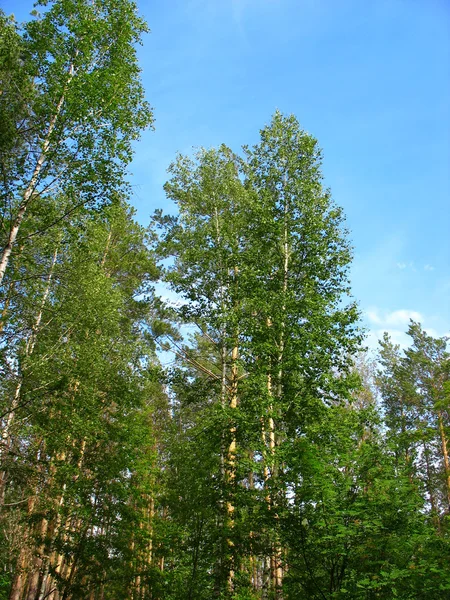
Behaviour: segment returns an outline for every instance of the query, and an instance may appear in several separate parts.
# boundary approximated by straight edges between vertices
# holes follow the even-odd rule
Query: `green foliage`
[[[165,192],[177,205],[178,215],[170,218],[157,211],[149,230],[138,225],[126,200],[125,175],[133,141],[152,118],[140,82],[135,48],[146,28],[130,1],[57,0],[37,3],[44,11],[22,27],[0,14],[0,144],[5,242],[0,329],[0,411],[3,429],[0,450],[0,597],[20,600],[88,598],[92,600],[173,600],[422,599],[447,597],[450,592],[448,507],[449,357],[445,339],[434,339],[413,322],[409,329],[413,345],[403,353],[385,337],[376,376],[372,362],[359,353],[362,338],[357,307],[350,294],[349,269],[352,254],[342,212],[322,185],[321,153],[316,140],[302,129],[295,117],[276,112],[255,146],[238,155],[226,147],[200,151],[192,158],[179,155],[170,167]],[[154,296],[153,284],[160,278],[182,299],[173,306]]]
[[[403,353],[391,343],[387,335],[381,344],[380,355],[382,369],[377,377],[386,413],[386,422],[389,428],[388,432],[397,455],[405,457],[408,463],[410,472],[422,480],[436,523],[447,514],[450,500],[450,469],[448,465],[448,450],[450,421],[446,388],[448,384],[450,364],[450,356],[447,350],[447,338],[433,338],[424,331],[418,323],[411,322],[408,332],[412,339],[412,345]]]
[[[55,189],[63,195],[62,212],[71,213],[80,206],[104,203],[128,192],[126,180],[127,166],[132,157],[132,142],[138,138],[141,131],[152,123],[152,112],[144,97],[136,55],[136,47],[148,27],[137,14],[135,3],[125,0],[103,2],[56,0],[37,2],[46,9],[21,27],[0,14],[2,93],[0,97],[0,113],[2,124],[0,132],[1,218],[5,225],[2,229],[0,281],[2,280],[18,235],[31,203],[40,203],[50,191],[55,198]]]
[[[8,352],[14,352],[19,365],[18,374],[12,374],[2,387],[2,402],[7,410],[15,386],[20,392],[18,405],[14,406],[14,420],[9,423],[9,447],[1,467],[7,470],[6,506],[21,506],[25,539],[34,539],[36,560],[45,555],[50,572],[56,568],[56,558],[63,557],[78,568],[63,574],[53,571],[58,586],[74,598],[87,586],[85,578],[89,577],[89,588],[103,585],[105,597],[126,598],[136,572],[134,565],[149,543],[145,536],[135,536],[143,524],[142,515],[147,509],[148,495],[155,493],[154,472],[156,466],[155,443],[159,414],[167,410],[152,346],[147,343],[143,324],[151,318],[148,303],[135,298],[151,292],[151,284],[157,273],[152,256],[145,244],[146,232],[132,220],[132,211],[123,203],[118,202],[99,213],[84,212],[60,229],[60,240],[55,242],[52,278],[46,277],[40,285],[45,303],[32,306],[28,291],[37,288],[33,278],[21,285],[19,297],[12,300],[9,307],[15,317],[8,323],[7,332],[16,328],[15,345]],[[27,262],[32,252],[41,254],[45,265],[51,245],[38,238],[20,258]],[[30,329],[16,330],[27,311],[30,315]],[[12,281],[21,269],[21,260],[16,256]],[[49,537],[43,547],[40,538],[43,526]],[[32,509],[21,501],[26,497],[33,497]],[[2,522],[5,531],[10,517],[7,511]],[[41,317],[37,328],[36,314],[40,311]]]

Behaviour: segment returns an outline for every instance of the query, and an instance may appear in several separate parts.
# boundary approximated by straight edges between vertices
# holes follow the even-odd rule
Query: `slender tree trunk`
[[[55,502],[55,509],[56,515],[48,530],[48,545],[50,550],[60,532],[62,527],[62,520],[61,511],[64,504],[67,486],[65,482],[62,487],[61,493]],[[54,550],[50,555],[48,561],[48,565],[58,573],[65,562],[63,556]],[[57,592],[56,583],[51,575],[49,574],[48,569],[44,580],[46,589],[55,591],[48,596],[53,598]],[[83,438],[80,449],[80,455],[77,462],[77,472],[81,471],[84,461],[86,446],[86,439]],[[62,462],[67,459],[67,455],[65,449],[57,455],[57,461]],[[53,466],[51,477],[54,477],[57,467]],[[74,448],[77,442],[73,441],[72,445]]]
[[[289,215],[289,203],[286,190],[287,178],[285,173],[283,194],[284,198],[282,246],[283,250],[281,308],[281,315],[277,362],[278,370],[277,374],[276,397],[279,404],[282,400],[283,390],[283,364],[285,348],[285,344],[287,309],[287,297],[289,278],[289,262],[290,256],[288,219]],[[269,498],[269,510],[273,510],[274,525],[274,539],[270,561],[270,578],[275,600],[282,600],[283,573],[282,560],[282,550],[277,529],[278,520],[277,507],[277,499],[272,494]],[[276,436],[274,418],[274,404],[273,399],[269,409],[268,429],[269,435],[269,451],[271,458],[273,472],[272,476],[277,480],[279,473],[279,465],[275,465],[275,458]],[[274,399],[274,395],[271,374],[269,368],[268,381],[268,389],[269,397]],[[268,325],[272,326],[269,318]]]
[[[102,258],[100,262],[100,267],[104,267],[106,262],[107,256],[110,248],[112,237],[112,230],[110,230],[108,234],[107,239],[105,246],[104,252]]]
[[[22,546],[20,550],[11,589],[10,591],[9,600],[22,600],[28,573],[28,569],[31,559],[29,544],[30,532],[25,526]],[[33,513],[35,504],[37,498],[36,494],[28,499],[27,508],[27,513],[29,517]]]
[[[2,311],[0,317],[0,334],[2,334],[4,327],[6,323],[6,319],[11,299],[12,292],[14,291],[14,282],[10,282],[9,286],[8,287],[8,291],[6,295]]]
[[[68,87],[74,76],[74,64],[72,63],[69,68],[68,73],[68,78],[64,87],[64,90],[59,100],[54,113],[50,119],[49,125],[44,139],[41,152],[34,169],[33,174],[23,194],[23,198],[16,216],[11,226],[7,241],[0,257],[0,286],[2,283],[19,230],[37,184],[51,145],[51,138],[65,101],[65,95]]]
[[[283,394],[283,364],[286,340],[287,298],[289,282],[289,266],[291,251],[289,241],[289,225],[288,221],[290,208],[289,202],[285,190],[284,209],[283,238],[283,296],[282,312],[283,316],[281,326],[279,345],[278,366],[278,378],[277,395],[280,402]],[[282,600],[283,596],[282,592],[284,572],[282,561],[283,551],[280,543],[277,538],[275,548],[276,565],[275,582],[275,594],[276,600]],[[286,187],[287,181],[287,175],[284,176],[284,184]]]
[[[251,587],[255,590],[257,590],[257,560],[254,551],[254,538],[255,536],[254,531],[250,531],[249,535],[250,539],[250,546],[249,569],[249,582]],[[248,486],[249,490],[254,490],[255,487],[254,482],[254,474],[252,468],[254,467],[250,467],[248,475]],[[253,465],[254,455],[253,451],[249,451],[248,456],[250,465]]]
[[[264,468],[264,478],[267,489],[266,494],[266,501],[268,506],[268,510],[272,512],[275,526],[274,531],[275,538],[271,545],[271,552],[268,563],[269,565],[269,577],[270,587],[274,592],[276,600],[281,599],[282,576],[281,557],[281,549],[276,528],[278,517],[276,510],[276,501],[268,488],[269,476],[276,477],[278,473],[275,463],[275,454],[276,442],[275,425],[273,415],[274,406],[273,403],[273,391],[272,378],[269,371],[267,378],[267,386],[269,397],[272,400],[269,406],[268,429],[268,459],[271,469],[271,475],[267,463]]]
[[[445,474],[445,479],[447,496],[448,506],[447,510],[450,512],[450,468],[448,452],[448,445],[446,436],[445,431],[443,418],[442,411],[438,411],[438,417],[439,429],[441,440],[443,458]]]
[[[270,477],[273,472],[273,455],[275,447],[275,436],[273,414],[273,396],[271,366],[270,358],[267,370],[267,392],[269,400],[267,423],[266,428],[266,419],[263,415],[261,418],[261,434],[263,445],[263,475],[265,495],[265,500],[268,511],[271,511],[272,503],[272,496],[269,488],[270,484]],[[272,548],[270,548],[270,556],[264,558],[263,562],[262,585],[263,591],[266,587],[269,589],[273,587],[273,570],[274,564],[272,558]],[[272,320],[268,317],[266,323],[268,328],[272,328]]]
[[[48,580],[48,574],[49,558],[45,559],[46,550],[51,544],[57,535],[60,522],[60,510],[63,504],[66,487],[64,483],[61,495],[56,501],[56,523],[49,523],[46,518],[42,518],[37,531],[38,543],[37,547],[32,551],[34,556],[31,564],[28,589],[26,600],[36,600],[39,594],[41,588],[46,588],[54,582]],[[56,468],[53,464],[50,468],[50,472],[46,487],[50,488],[56,472]],[[66,452],[64,451],[57,455],[57,461],[63,461],[66,459]],[[84,441],[82,447],[82,457],[84,452]],[[80,460],[77,467],[81,468]],[[43,540],[47,537],[47,542]]]
[[[0,510],[3,506],[5,501],[6,485],[8,477],[5,463],[5,459],[10,450],[11,444],[11,431],[13,424],[16,411],[19,405],[21,386],[22,388],[22,379],[17,383],[13,399],[5,425],[2,431],[0,453],[0,462],[2,469],[0,473]]]
[[[81,533],[76,549],[70,563],[66,563],[64,577],[65,580],[64,585],[64,591],[62,595],[62,600],[67,600],[72,597],[70,589],[73,583],[74,578],[78,571],[78,563],[80,559],[81,551],[82,547],[85,543],[86,537],[91,526],[90,522],[84,526],[80,518],[75,518],[70,531],[75,532],[80,531]],[[104,594],[104,584],[102,583],[100,587],[100,598],[102,598]]]
[[[146,596],[146,586],[142,585],[141,569],[150,569],[153,561],[153,545],[154,543],[153,536],[154,504],[154,497],[148,497],[148,505],[143,509],[143,513],[139,528],[142,529],[147,526],[149,537],[148,546],[136,556],[137,570],[133,585],[133,592],[130,597],[136,598],[138,600]]]
[[[17,564],[9,597],[9,600],[21,600],[22,597],[26,574],[27,556],[27,551],[26,547],[23,547],[20,552],[19,559]]]
[[[45,544],[43,541],[48,529],[48,523],[47,519],[43,518],[37,532],[40,542],[33,558],[31,572],[29,578],[28,592],[27,593],[26,600],[36,600],[39,592],[39,587],[40,581],[43,575],[43,571]]]
[[[229,431],[231,440],[228,449],[226,471],[226,481],[229,488],[227,504],[227,528],[229,532],[234,528],[234,515],[235,509],[232,496],[232,490],[235,479],[236,459],[236,427],[233,422]],[[237,407],[238,379],[238,367],[237,363],[238,357],[238,347],[236,343],[232,350],[231,359],[231,387],[229,406],[234,411]],[[229,537],[227,541],[230,554],[228,578],[228,587],[231,592],[234,587],[235,568],[234,541]]]

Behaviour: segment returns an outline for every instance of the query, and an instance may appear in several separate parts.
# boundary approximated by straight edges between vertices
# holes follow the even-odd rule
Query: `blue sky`
[[[172,211],[161,188],[166,178],[166,168],[178,151],[190,153],[195,146],[216,146],[223,142],[235,149],[257,141],[259,129],[267,123],[275,109],[296,114],[303,128],[316,137],[324,151],[324,177],[337,203],[344,207],[355,251],[352,273],[353,290],[373,339],[383,330],[389,330],[396,341],[403,342],[410,315],[437,336],[450,332],[450,3],[446,0],[159,0],[137,2],[152,31],[140,52],[144,83],[156,116],[155,132],[147,132],[136,146],[132,180],[139,220],[144,224],[157,206]],[[31,3],[3,1],[3,9],[22,18],[31,8]]]

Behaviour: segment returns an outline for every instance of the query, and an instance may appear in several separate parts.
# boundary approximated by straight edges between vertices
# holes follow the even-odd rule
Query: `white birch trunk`
[[[25,190],[16,216],[12,224],[7,241],[0,258],[0,286],[2,283],[19,230],[35,189],[38,183],[41,172],[46,160],[51,144],[51,138],[65,101],[65,95],[68,86],[72,80],[74,75],[74,64],[72,63],[69,68],[68,73],[68,78],[65,85],[64,90],[57,104],[55,111],[50,120],[39,157],[37,160],[32,176]]]

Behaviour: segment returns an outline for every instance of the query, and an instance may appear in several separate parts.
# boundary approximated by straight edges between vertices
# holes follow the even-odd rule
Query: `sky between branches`
[[[432,335],[443,335],[450,332],[450,77],[450,5],[447,0],[339,0],[138,0],[139,9],[152,29],[140,52],[144,84],[156,117],[156,131],[146,132],[137,146],[132,168],[133,200],[140,222],[146,224],[155,207],[173,211],[162,190],[167,167],[177,152],[190,153],[193,146],[216,146],[223,142],[237,151],[242,144],[256,143],[259,129],[268,122],[275,109],[295,114],[304,128],[318,139],[324,153],[324,176],[338,204],[344,207],[355,251],[352,273],[353,292],[363,311],[372,346],[382,331],[389,330],[395,342],[406,343],[404,332],[410,317],[421,322]],[[14,12],[18,20],[27,19],[32,6],[27,0],[4,0],[2,6],[7,14]]]

